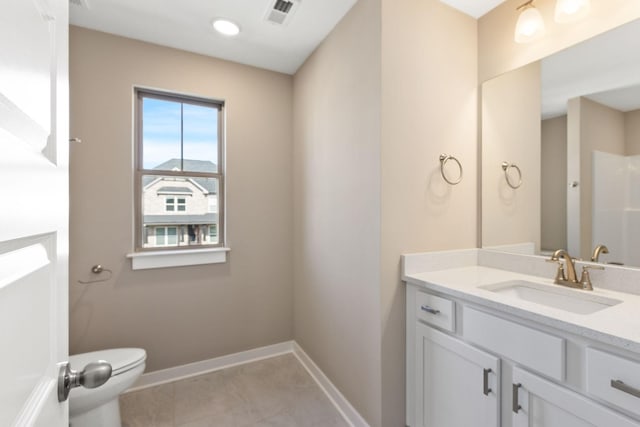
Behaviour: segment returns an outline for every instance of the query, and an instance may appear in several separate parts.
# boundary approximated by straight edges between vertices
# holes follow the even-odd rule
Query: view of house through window
[[[137,90],[136,127],[137,160],[136,179],[138,203],[136,209],[137,249],[215,246],[222,246],[223,214],[222,205],[223,177],[220,161],[222,157],[222,103],[184,96],[164,94],[153,91]]]

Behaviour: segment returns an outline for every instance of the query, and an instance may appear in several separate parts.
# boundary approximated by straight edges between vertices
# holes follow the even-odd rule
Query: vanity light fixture
[[[573,22],[581,19],[589,13],[591,5],[589,0],[557,0],[555,10],[555,21],[559,23],[564,23]]]
[[[534,0],[530,0],[519,6],[516,10],[521,12],[518,18],[515,30],[515,41],[518,43],[527,43],[541,38],[545,32],[545,25],[541,13],[537,10],[533,4]]]
[[[235,23],[227,19],[218,18],[213,20],[212,25],[214,29],[222,35],[232,37],[238,35],[240,31],[240,27]]]

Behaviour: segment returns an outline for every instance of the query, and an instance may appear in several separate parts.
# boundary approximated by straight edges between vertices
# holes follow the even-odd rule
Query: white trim
[[[202,361],[192,363],[152,372],[142,375],[136,382],[133,387],[127,390],[127,393],[167,383],[184,379],[227,368],[289,353],[293,352],[293,341],[290,341],[281,343],[249,350]]]
[[[227,253],[231,248],[207,248],[204,249],[168,250],[130,253],[125,256],[131,259],[132,263],[132,269],[135,270],[161,268],[196,265],[222,263],[226,262]]]
[[[293,353],[305,368],[334,405],[345,420],[352,427],[369,427],[368,423],[364,419],[339,390],[304,351],[294,340],[293,345]]]
[[[370,427],[364,419],[337,388],[295,341],[289,341],[267,346],[215,358],[143,374],[133,386],[125,392],[128,393],[179,380],[192,377],[238,365],[249,363],[285,354],[293,354],[303,366],[325,394],[340,414],[351,427]]]

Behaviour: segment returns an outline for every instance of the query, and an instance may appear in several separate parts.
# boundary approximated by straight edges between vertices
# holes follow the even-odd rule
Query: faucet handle
[[[590,265],[583,265],[582,267],[582,271],[580,281],[583,290],[593,290],[593,288],[588,270],[591,269],[604,270],[604,266]]]
[[[554,283],[559,283],[562,281],[566,281],[566,275],[565,277],[564,267],[562,263],[559,259],[553,257],[544,261],[548,262],[552,262],[558,264],[557,270],[556,272],[556,276],[554,280]]]

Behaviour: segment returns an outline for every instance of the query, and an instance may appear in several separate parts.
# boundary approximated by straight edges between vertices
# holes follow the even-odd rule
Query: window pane
[[[200,105],[183,104],[183,141],[184,171],[199,172],[218,173],[218,108],[204,106]]]
[[[165,230],[167,237],[162,237],[162,241],[151,239],[143,243],[143,247],[168,246],[196,246],[217,244],[219,240],[216,232],[216,240],[211,240],[207,234],[212,226],[216,228],[219,221],[218,198],[218,178],[155,176],[146,175],[141,178],[143,182],[142,201],[142,216],[143,230],[152,228]],[[171,199],[173,204],[168,204]]]
[[[217,244],[218,242],[218,238],[217,225],[215,224],[209,226],[209,242],[212,244]]]
[[[156,245],[164,245],[165,243],[165,228],[156,228]]]
[[[142,103],[142,161],[144,169],[173,170],[180,170],[181,148],[181,103],[144,97]]]
[[[177,245],[178,241],[177,236],[177,228],[175,227],[170,227],[167,229],[168,233],[168,245],[173,245],[173,246]]]

